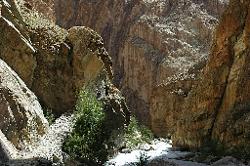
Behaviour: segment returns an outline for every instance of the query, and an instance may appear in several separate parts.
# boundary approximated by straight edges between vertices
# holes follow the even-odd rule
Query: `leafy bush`
[[[73,132],[67,139],[64,144],[63,149],[72,157],[86,163],[102,163],[107,160],[107,156],[108,156],[106,147],[104,142],[106,138],[105,135],[107,135],[103,129],[103,123],[105,115],[102,111],[102,104],[98,101],[93,93],[90,90],[80,91],[80,95],[76,107],[77,112],[76,113],[76,121]]]
[[[103,111],[103,104],[97,100],[95,94],[90,90],[84,90],[80,92],[78,100],[76,106],[76,121],[73,132],[71,134],[66,140],[63,146],[63,150],[69,154],[73,158],[83,163],[86,163],[90,165],[101,164],[107,161],[108,157],[111,153],[112,145],[113,141],[119,138],[112,138],[112,132],[106,122],[107,120],[104,112]],[[130,149],[134,148],[143,143],[150,142],[153,137],[152,133],[145,127],[139,125],[135,118],[132,118],[129,126],[125,129],[124,134],[124,138],[125,146]],[[110,142],[111,137],[113,140]]]
[[[44,115],[47,120],[48,120],[50,126],[53,122],[54,122],[56,118],[52,111],[52,110],[47,108],[47,109],[48,110],[44,111]]]
[[[139,124],[135,117],[132,117],[129,125],[125,132],[124,139],[125,144],[126,148],[130,149],[134,149],[135,148],[141,144],[146,143],[148,143],[153,140],[153,135],[151,131],[144,126]]]

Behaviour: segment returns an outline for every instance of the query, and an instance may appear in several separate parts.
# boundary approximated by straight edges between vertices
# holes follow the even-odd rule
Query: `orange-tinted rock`
[[[174,144],[194,148],[202,146],[210,142],[218,142],[230,150],[234,149],[238,147],[243,147],[249,145],[250,141],[249,133],[250,135],[250,111],[249,107],[250,91],[249,87],[250,83],[249,75],[250,71],[249,46],[250,37],[249,30],[249,24],[248,24],[250,17],[249,13],[250,9],[250,2],[247,0],[232,0],[228,8],[223,15],[221,22],[217,29],[212,51],[211,55],[207,64],[196,87],[192,89],[189,95],[186,99],[186,106],[180,119],[177,126],[177,131],[174,135]],[[249,149],[240,148],[237,150],[242,151],[249,152]]]
[[[105,42],[105,46],[112,57],[114,69],[114,81],[121,89],[126,98],[129,107],[134,114],[144,123],[152,126],[157,134],[165,134],[157,131],[164,127],[165,122],[161,125],[155,126],[159,118],[155,117],[161,117],[167,110],[163,107],[158,111],[157,101],[167,102],[171,95],[164,94],[167,98],[161,97],[163,92],[157,89],[158,85],[164,84],[168,80],[182,73],[186,73],[193,65],[198,64],[206,58],[211,44],[213,30],[218,21],[217,18],[219,18],[226,5],[226,1],[207,1],[185,0],[176,1],[172,0],[163,1],[133,0],[129,1],[113,0],[87,1],[55,0],[56,18],[58,24],[64,27],[68,28],[74,25],[85,25],[92,28],[102,35]],[[166,121],[162,119],[159,121]]]

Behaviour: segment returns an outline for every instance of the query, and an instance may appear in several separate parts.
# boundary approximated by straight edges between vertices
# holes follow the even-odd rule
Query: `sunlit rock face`
[[[2,4],[0,22],[0,32],[1,36],[0,47],[0,57],[17,72],[27,85],[38,97],[40,101],[46,108],[51,109],[58,114],[73,110],[79,90],[90,81],[96,78],[96,77],[102,70],[105,67],[110,78],[112,78],[111,64],[111,60],[103,45],[103,40],[96,32],[89,28],[85,27],[74,27],[68,30],[63,29],[44,19],[44,16],[39,16],[43,13],[37,13],[36,9],[42,1],[30,1],[29,5],[22,0],[16,5],[13,0],[2,1]],[[39,6],[45,11],[46,7]]]
[[[156,134],[165,135],[170,126],[175,126],[168,114],[174,114],[170,112],[179,98],[171,99],[175,90],[165,91],[161,87],[173,80],[178,81],[185,78],[192,79],[196,76],[189,70],[198,65],[194,70],[202,68],[204,61],[206,61],[211,44],[214,29],[222,12],[227,4],[227,1],[221,1],[173,0],[130,0],[132,1],[117,0],[83,1],[63,0],[55,0],[56,18],[56,22],[60,25],[67,28],[76,25],[84,25],[89,26],[101,34],[106,44],[106,48],[112,57],[114,66],[115,82],[121,88],[123,93],[126,97],[128,105],[134,114],[142,121],[152,127]],[[183,89],[176,88],[177,92],[188,91],[191,84],[187,84]],[[179,86],[183,85],[180,81]]]
[[[16,2],[20,4],[20,3],[24,5],[24,7],[30,10],[35,11],[36,11],[42,15],[43,15],[48,19],[52,21],[55,21],[55,15],[54,4],[54,0],[17,0]]]
[[[37,61],[36,73],[35,73],[33,82],[32,89],[46,106],[52,109],[55,113],[59,114],[68,111],[72,111],[74,108],[79,90],[90,81],[94,79],[97,75],[102,70],[103,66],[103,62],[101,58],[104,54],[99,54],[99,49],[103,49],[99,45],[97,46],[95,42],[100,42],[100,45],[102,45],[102,39],[97,33],[90,29],[85,27],[72,27],[67,33],[65,41],[59,44],[54,46],[55,51],[51,51],[39,49],[36,55]],[[39,42],[38,38],[34,40]]]
[[[0,113],[1,111],[0,120],[0,129],[6,137],[16,148],[20,149],[24,148],[25,144],[27,143],[31,144],[38,140],[40,136],[44,134],[48,127],[48,123],[44,116],[43,117],[43,112],[41,107],[38,101],[36,96],[29,90],[25,84],[11,68],[4,62],[0,59]],[[2,140],[2,134],[1,136],[1,142]],[[0,145],[2,146],[3,141]]]
[[[250,85],[249,73],[250,67],[249,45],[250,37],[250,2],[247,0],[232,0],[224,14],[216,31],[212,50],[208,62],[201,75],[200,79],[190,92],[185,100],[180,118],[177,125],[177,131],[174,136],[174,144],[194,148],[199,147],[207,143],[214,142],[219,142],[218,146],[224,145],[229,151],[236,150],[235,153],[244,152],[241,154],[249,154],[250,150],[249,146],[250,136],[250,109],[249,105],[250,91],[249,87]]]
[[[1,111],[0,120],[0,127],[1,133],[0,140],[2,148],[4,149],[3,144],[6,137],[14,147],[20,149],[24,147],[26,143],[34,143],[39,137],[45,133],[48,127],[48,123],[43,114],[42,108],[33,92],[31,92],[15,71],[10,67],[0,58],[0,113]],[[33,57],[28,58],[28,55],[33,54],[35,50],[26,38],[25,29],[22,34],[18,29],[18,25],[13,24],[11,20],[20,18],[14,5],[13,1],[5,1],[5,0],[0,3],[0,8],[1,12],[0,17],[0,32],[1,36],[0,45],[0,52],[1,58],[9,60],[16,64],[16,69],[22,69],[21,75],[27,82],[28,85],[31,81],[29,77],[33,71],[32,69],[35,65]],[[6,48],[13,46],[11,50]],[[26,65],[22,64],[20,63],[25,63]]]
[[[8,165],[36,165],[39,161],[41,157],[56,162],[62,162],[65,156],[62,150],[62,145],[66,137],[72,130],[74,122],[73,116],[67,116],[61,115],[67,111],[73,112],[78,95],[79,90],[91,83],[107,80],[108,83],[113,76],[111,59],[104,46],[103,39],[93,30],[87,27],[81,26],[75,26],[67,30],[61,28],[39,15],[46,11],[44,6],[39,6],[40,3],[44,5],[44,1],[24,1],[4,0],[0,2],[0,74],[0,165],[4,165],[1,159],[12,160]],[[104,102],[105,121],[107,129],[112,135],[111,142],[116,139],[119,130],[129,123],[130,115],[123,97],[118,89],[111,83],[104,85],[103,89],[97,89],[103,93],[101,100]],[[40,101],[45,109],[52,109],[52,112],[61,116],[49,128],[38,100]],[[97,77],[103,77],[97,80]]]

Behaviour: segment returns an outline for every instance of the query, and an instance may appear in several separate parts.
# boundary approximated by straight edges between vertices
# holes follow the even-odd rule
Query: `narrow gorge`
[[[86,25],[97,31],[103,38],[105,42],[105,46],[112,57],[115,77],[114,82],[121,90],[126,98],[130,109],[141,121],[152,127],[155,132],[160,135],[164,135],[169,128],[166,124],[171,119],[161,119],[166,117],[166,110],[172,108],[174,104],[172,93],[186,96],[190,88],[190,83],[186,83],[173,88],[169,88],[171,92],[167,92],[164,88],[175,81],[181,84],[182,80],[188,80],[185,82],[190,82],[195,79],[197,73],[203,66],[206,63],[212,42],[213,32],[223,11],[228,3],[227,1],[197,1],[185,0],[173,1],[175,0],[159,1],[136,0],[128,1],[113,0],[105,1],[71,1],[57,0],[55,3],[55,17],[57,24],[63,27],[68,28],[74,25]]]
[[[250,159],[250,46],[250,0],[79,0],[0,0],[0,120],[0,165],[85,165],[112,165],[120,155],[131,154],[139,148],[146,154],[139,153],[139,160],[145,160],[144,165],[154,166],[159,165],[236,165],[250,165]],[[165,146],[161,151],[163,158],[154,155],[161,146]],[[129,149],[131,143],[137,146]],[[123,163],[124,166],[132,163]]]

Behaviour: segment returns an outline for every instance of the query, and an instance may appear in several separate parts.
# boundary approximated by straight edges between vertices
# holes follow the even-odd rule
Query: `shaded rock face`
[[[54,112],[61,113],[67,111],[73,110],[76,100],[78,92],[83,86],[91,80],[94,79],[101,70],[103,66],[103,62],[97,56],[98,47],[91,46],[92,42],[98,40],[102,41],[99,35],[91,29],[83,27],[72,27],[68,32],[65,42],[62,43],[57,47],[54,48],[59,50],[55,53],[44,51],[38,51],[37,56],[36,54],[38,64],[36,70],[33,83],[32,88],[36,94],[42,101],[46,106],[54,110]]]
[[[106,80],[111,80],[113,76],[111,59],[104,47],[103,40],[96,32],[89,28],[85,27],[72,27],[68,31],[48,22],[39,13],[33,18],[35,9],[41,1],[29,1],[25,2],[21,0],[16,5],[14,0],[2,0],[0,4],[1,15],[0,16],[0,58],[4,59],[0,61],[0,149],[0,165],[6,165],[2,163],[2,158],[8,160],[10,165],[42,165],[43,161],[40,162],[40,156],[46,157],[51,160],[62,160],[56,156],[61,154],[61,145],[64,139],[71,129],[70,122],[72,120],[65,118],[57,120],[49,129],[42,138],[37,141],[36,144],[31,144],[34,139],[46,131],[48,124],[42,113],[41,107],[35,96],[35,93],[44,107],[50,108],[56,113],[61,114],[74,109],[75,103],[79,90],[86,86],[91,82],[96,80],[97,75],[102,74]],[[111,136],[110,141],[118,144],[116,140],[124,126],[129,123],[130,117],[130,113],[120,92],[112,83],[105,85],[104,91],[105,95],[100,99],[104,102],[105,120],[105,124]],[[43,165],[51,165],[49,161]],[[16,72],[16,73],[8,66],[9,64]],[[27,87],[33,90],[33,94]],[[27,145],[23,150],[23,145]],[[23,161],[24,158],[28,159]]]
[[[29,90],[25,84],[11,68],[4,62],[0,59],[0,113],[1,111],[0,120],[0,129],[9,141],[17,148],[21,149],[25,143],[32,143],[32,141],[36,141],[40,135],[44,134],[48,127],[48,123],[46,119],[43,115],[42,109],[38,101],[36,96]],[[1,145],[2,143],[2,134],[1,137]]]
[[[112,57],[114,64],[114,81],[121,89],[127,100],[128,106],[137,117],[146,124],[150,125],[155,132],[160,135],[163,134],[162,128],[166,128],[166,119],[163,115],[167,111],[163,105],[159,111],[158,100],[163,101],[159,104],[172,103],[167,100],[171,98],[171,94],[161,97],[163,92],[158,87],[162,84],[177,77],[182,73],[186,73],[195,65],[206,60],[211,43],[213,30],[228,1],[207,1],[185,0],[175,1],[171,0],[163,1],[131,0],[133,1],[117,0],[84,1],[62,0],[55,0],[56,22],[60,25],[67,28],[76,25],[84,25],[89,26],[101,34],[106,44],[106,47]]]
[[[206,66],[203,71],[197,84],[191,91],[183,103],[183,106],[177,126],[177,131],[174,135],[174,144],[194,148],[202,146],[210,142],[219,142],[226,147],[229,151],[237,147],[239,151],[249,154],[250,150],[248,146],[250,142],[250,125],[249,121],[250,117],[249,100],[250,91],[249,87],[250,83],[249,76],[250,63],[249,54],[250,29],[249,25],[250,17],[250,2],[247,0],[232,0],[230,3],[228,8],[223,15],[221,22],[217,29],[211,55]]]
[[[13,1],[3,1],[2,4],[0,19],[0,32],[1,36],[0,47],[0,57],[6,61],[12,62],[8,64],[15,70],[20,72],[18,72],[18,73],[22,79],[26,82],[26,84],[30,87],[32,83],[32,77],[34,73],[34,68],[37,66],[35,58],[33,55],[35,52],[35,48],[31,46],[31,44],[26,35],[26,29],[22,27],[20,27],[20,24],[16,21],[21,17],[17,11]]]
[[[21,1],[25,7],[33,11],[37,11],[38,13],[43,14],[46,18],[50,20],[55,21],[55,15],[54,4],[53,0],[23,0],[23,1],[21,0]]]
[[[125,128],[129,125],[131,113],[128,108],[124,98],[119,90],[113,85],[109,79],[101,79],[103,80],[98,79],[96,85],[96,90],[97,99],[102,102],[103,106],[103,111],[105,114],[105,118],[103,121],[102,130],[106,132],[102,134],[102,138],[105,143],[107,147],[108,151],[107,151],[109,155],[116,155],[119,151],[124,145],[124,134]]]
[[[17,9],[15,3],[11,0],[2,1],[2,5],[0,21],[0,32],[2,40],[0,42],[0,57],[17,72],[20,77],[25,81],[28,86],[38,97],[44,106],[51,109],[56,113],[60,114],[66,111],[72,111],[74,108],[78,90],[90,81],[94,79],[104,66],[109,75],[112,79],[111,60],[103,45],[103,40],[96,32],[86,27],[74,27],[66,31],[54,25],[52,26],[46,24],[43,25],[44,19],[27,17],[23,20],[23,14],[33,12],[23,3],[19,3],[18,9],[22,11],[21,16]],[[32,22],[35,20],[42,25],[33,25]],[[31,17],[34,15],[27,15]],[[33,3],[34,1],[29,1]]]
[[[129,125],[130,119],[130,112],[127,107],[125,100],[121,93],[113,84],[108,81],[106,81],[99,85],[102,85],[98,87],[98,95],[99,93],[98,99],[102,101],[104,104],[104,111],[106,114],[105,118],[106,118],[105,122],[108,123],[105,125],[109,128],[110,132],[114,130],[120,130],[124,128],[124,125]]]

